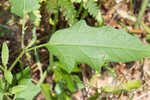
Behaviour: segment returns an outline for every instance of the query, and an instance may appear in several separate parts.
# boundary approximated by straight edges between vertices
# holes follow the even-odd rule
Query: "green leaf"
[[[40,8],[39,1],[40,0],[9,0],[11,4],[11,12],[16,14],[17,15],[21,17],[23,17],[27,14],[35,10],[38,10]]]
[[[30,19],[33,23],[35,26],[39,26],[40,24],[41,19],[41,15],[39,10],[33,10],[35,11],[31,11],[33,12],[28,15],[30,15]]]
[[[51,88],[49,84],[41,84],[40,86],[43,94],[46,100],[52,100],[51,95],[50,97],[51,92]]]
[[[86,1],[83,2],[85,2],[84,7],[84,8],[88,10],[89,14],[93,16],[100,24],[101,26],[103,23],[103,18],[101,14],[100,10],[97,4],[94,0],[90,0]]]
[[[30,79],[30,68],[29,67],[25,68],[22,72],[17,73],[16,77],[17,79],[17,80]]]
[[[58,11],[58,0],[46,0],[46,9],[47,9],[49,13],[57,13]]]
[[[21,85],[17,85],[19,86],[14,86],[11,91],[12,94],[16,94],[23,91],[26,87],[27,86]]]
[[[115,29],[111,27],[107,26],[106,26],[99,28],[91,27],[86,24],[85,21],[81,21],[69,28],[57,31],[51,38],[51,39],[48,44],[49,44],[47,47],[52,54],[56,56],[57,56],[61,63],[65,66],[65,70],[69,72],[71,72],[75,65],[76,64],[82,63],[86,63],[91,66],[94,70],[100,71],[101,66],[106,62],[126,62],[139,60],[139,59],[150,56],[150,46],[147,45],[143,43],[136,37],[129,34],[123,30]]]
[[[1,55],[2,59],[2,64],[5,66],[7,66],[9,57],[9,50],[7,45],[6,42],[4,42],[2,48],[2,54],[1,52],[2,56]]]
[[[124,89],[128,91],[131,91],[129,90],[140,88],[142,86],[142,82],[139,80],[129,80],[128,82],[123,84]]]
[[[73,79],[70,74],[66,74],[63,76],[66,83],[66,86],[71,92],[75,92],[75,85]]]
[[[12,93],[15,93],[15,96],[13,100],[21,100],[19,99],[24,100],[33,100],[33,99],[40,91],[41,90],[39,85],[36,85],[32,83],[30,75],[30,69],[28,66],[26,69],[21,72],[17,73],[17,77],[16,77],[18,81],[18,85],[14,87],[13,86]]]
[[[17,90],[19,91],[12,91],[15,93],[16,92],[14,100],[21,100],[19,99],[28,100],[33,100],[36,95],[40,92],[40,86],[36,85],[34,85],[30,79],[25,79],[20,82],[19,83],[20,86],[23,86],[22,90],[20,87],[14,87],[19,89]]]
[[[5,83],[3,78],[0,78],[0,92],[2,92],[3,91],[5,87]]]
[[[84,84],[83,83],[80,79],[79,76],[75,75],[74,74],[73,78],[75,82],[76,87],[75,85],[76,89],[77,90],[84,88]]]
[[[6,80],[9,84],[11,84],[13,79],[13,76],[11,72],[6,70],[4,73],[4,76]]]

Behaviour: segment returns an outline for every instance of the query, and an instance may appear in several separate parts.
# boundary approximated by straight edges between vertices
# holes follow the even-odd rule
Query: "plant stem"
[[[28,49],[23,49],[23,50],[13,63],[10,67],[9,70],[10,72],[12,70],[20,59],[25,53],[33,50],[36,49],[47,46],[48,45],[50,45],[50,43],[44,43],[46,44],[42,44]]]
[[[25,24],[26,20],[24,16],[23,19],[22,26],[22,30],[21,41],[21,46],[23,50],[25,46],[24,45],[24,41],[25,29]]]
[[[9,70],[10,71],[14,68],[17,63],[24,54],[25,53],[24,48],[23,50],[13,63],[10,67]]]
[[[80,14],[83,9],[83,0],[82,0],[80,6],[80,7],[76,15],[76,17],[79,17]]]
[[[43,73],[41,63],[39,57],[39,56],[36,49],[34,49],[34,53],[37,64],[38,68],[40,72],[40,77],[44,76],[43,75]]]
[[[39,85],[42,84],[46,77],[47,73],[51,70],[53,65],[51,63],[50,66],[48,66],[47,70],[44,72],[38,83]]]
[[[52,44],[48,43],[45,43],[37,46],[35,46],[33,47],[25,50],[25,52],[27,52],[31,51],[35,49],[41,48]]]
[[[49,62],[51,68],[54,64],[53,54],[51,52]]]
[[[149,1],[150,0],[143,0],[143,1],[140,12],[139,12],[135,26],[135,29],[138,29],[139,28],[139,24],[141,24],[141,21],[144,14]]]
[[[133,2],[134,1],[130,0],[130,14],[133,15]]]
[[[43,74],[38,83],[38,85],[42,84],[46,77],[48,72],[48,70],[46,70]]]

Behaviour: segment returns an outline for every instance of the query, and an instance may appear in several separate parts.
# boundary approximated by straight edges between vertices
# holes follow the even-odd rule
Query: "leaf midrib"
[[[113,46],[101,45],[97,45],[93,44],[95,45],[91,44],[93,45],[89,44],[88,45],[86,44],[72,43],[73,44],[67,43],[55,43],[51,42],[51,45],[56,46],[76,46],[87,47],[91,47],[104,48],[108,48],[119,49],[123,49],[136,51],[149,52],[150,54],[150,49],[148,50],[143,50],[135,48],[131,48],[117,47]]]

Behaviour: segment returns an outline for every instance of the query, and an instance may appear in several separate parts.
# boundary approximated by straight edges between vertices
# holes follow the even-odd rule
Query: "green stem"
[[[143,0],[143,1],[140,12],[139,12],[135,26],[135,29],[138,29],[139,28],[139,24],[140,24],[143,16],[147,7],[149,0]]]
[[[44,81],[46,77],[48,72],[51,70],[53,65],[51,64],[48,68],[43,74],[38,83],[38,84],[42,84]]]
[[[25,52],[27,52],[31,51],[35,49],[41,48],[52,44],[48,43],[45,43],[37,46],[35,46],[33,47],[25,50]]]
[[[82,0],[80,6],[80,7],[76,15],[76,18],[80,16],[79,15],[83,9],[83,0]]]
[[[25,13],[24,13],[22,25],[22,29],[21,42],[21,46],[23,50],[25,48],[24,43],[24,37],[26,28],[25,27],[26,20],[25,15]]]
[[[42,84],[45,79],[47,74],[52,68],[54,64],[53,54],[50,54],[49,63],[50,64],[47,69],[43,74],[38,83],[38,84]]]
[[[133,15],[133,2],[134,1],[130,0],[130,14]]]
[[[50,45],[50,43],[44,43],[46,44],[42,44],[31,48],[24,50],[23,48],[23,50],[13,63],[10,67],[9,70],[10,72],[12,70],[20,59],[25,53],[33,50],[36,49],[44,47],[48,45]]]
[[[25,28],[26,19],[25,6],[25,0],[24,2],[23,15],[22,30],[21,39],[21,46],[23,50],[25,46],[24,45],[24,40]]]
[[[38,67],[40,72],[40,77],[44,76],[43,75],[43,73],[41,63],[39,57],[39,56],[36,49],[34,49],[34,53],[37,64]]]
[[[38,83],[39,85],[43,83],[47,75],[48,71],[46,70],[43,74]]]
[[[9,70],[10,71],[13,69],[22,56],[24,55],[25,51],[23,50],[13,63],[10,67]]]

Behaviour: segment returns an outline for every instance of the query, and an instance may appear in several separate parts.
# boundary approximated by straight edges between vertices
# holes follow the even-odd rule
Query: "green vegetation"
[[[13,16],[17,16],[20,20],[21,26],[21,45],[20,49],[21,51],[19,55],[11,65],[9,65],[9,59],[11,59],[9,52],[9,48],[6,42],[3,43],[1,53],[1,59],[2,65],[0,65],[0,68],[4,76],[0,78],[0,100],[33,100],[41,91],[46,100],[72,100],[71,95],[77,91],[86,87],[81,78],[77,73],[82,73],[82,69],[79,67],[79,64],[86,64],[90,66],[96,73],[101,73],[103,67],[112,72],[110,73],[115,73],[114,71],[104,66],[110,62],[126,62],[137,61],[150,56],[150,46],[146,44],[141,42],[137,37],[130,34],[124,30],[112,28],[111,26],[104,26],[104,20],[97,4],[97,1],[91,0],[9,0],[11,12]],[[46,7],[45,8],[50,16],[47,17],[48,21],[52,26],[52,34],[48,42],[41,44],[36,45],[38,40],[36,31],[38,27],[39,28],[42,17],[41,13],[42,7]],[[121,85],[114,86],[107,86],[100,88],[100,91],[103,92],[115,94],[119,94],[122,92],[127,92],[142,87],[142,82],[138,80],[129,80]],[[35,60],[39,69],[40,73],[40,77],[38,81],[33,80],[30,73],[31,69],[30,65],[25,66],[21,59],[24,55],[28,57],[35,56]],[[49,65],[45,68],[41,68],[41,63],[39,58],[38,49],[43,48],[47,48],[50,55],[48,61],[49,59]],[[149,28],[144,23],[140,21],[144,13],[148,3],[148,0],[144,0],[146,1],[142,5],[142,10],[140,12],[136,21],[136,27],[142,25],[147,32],[149,32]],[[64,17],[67,25],[62,29],[57,30],[59,19],[60,16]],[[29,43],[25,43],[25,35],[28,28],[32,29],[32,38]],[[95,26],[90,26],[86,24],[85,17],[92,16],[95,20]],[[53,72],[54,77],[53,81],[55,85],[50,84],[45,82],[45,79],[49,76],[47,75],[52,75]],[[101,96],[101,92],[97,92],[94,96],[89,98],[89,100],[95,100]],[[14,71],[18,64],[21,70],[20,72]],[[32,27],[28,26],[28,22],[32,22]],[[29,53],[34,52],[33,55]],[[129,17],[133,18],[132,16]]]

